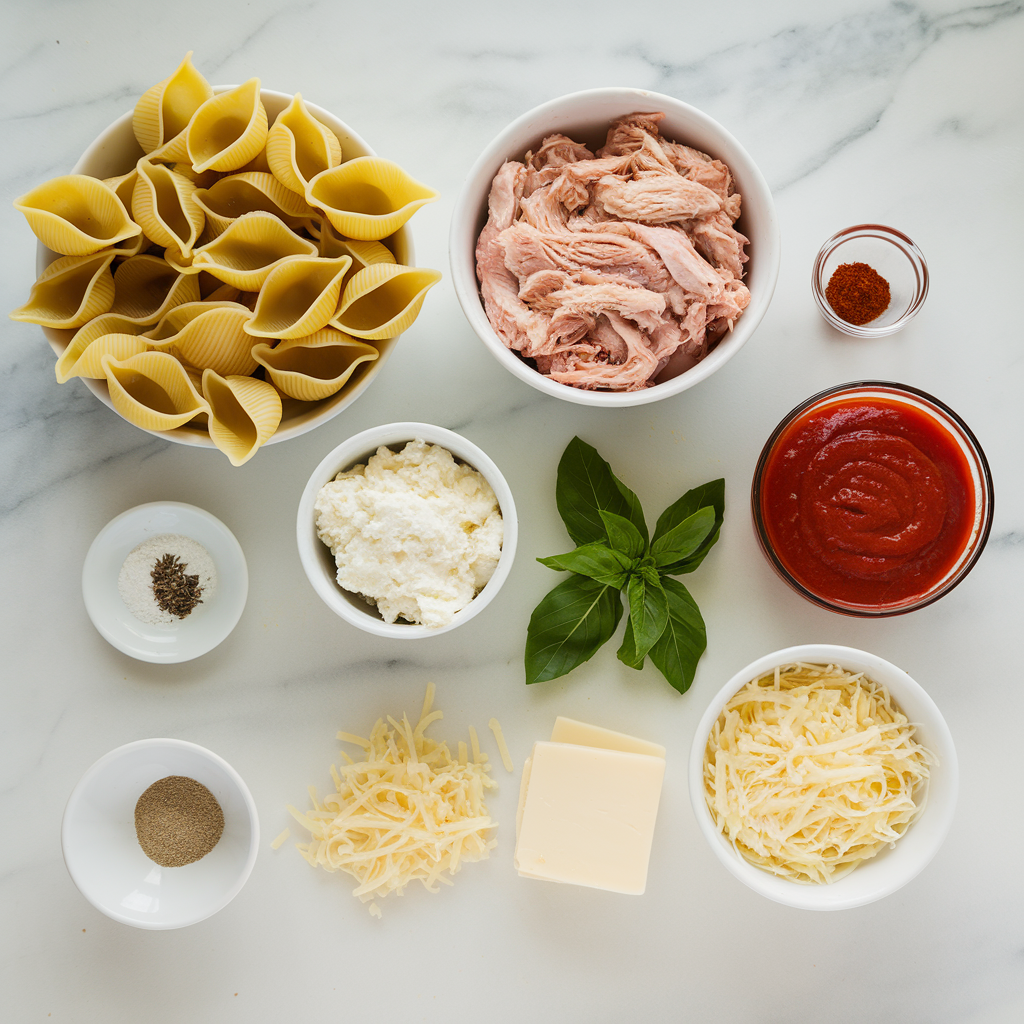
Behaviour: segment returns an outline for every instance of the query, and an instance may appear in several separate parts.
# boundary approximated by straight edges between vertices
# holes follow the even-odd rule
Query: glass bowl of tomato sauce
[[[775,429],[761,452],[752,482],[751,505],[755,531],[764,554],[781,578],[806,599],[831,610],[864,618],[908,613],[938,600],[963,580],[980,558],[991,529],[995,495],[989,465],[978,440],[960,416],[939,400],[913,387],[879,380],[841,384],[815,395],[792,410]]]

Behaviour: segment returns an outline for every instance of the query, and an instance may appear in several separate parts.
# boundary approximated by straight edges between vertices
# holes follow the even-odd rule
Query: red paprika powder
[[[891,296],[889,283],[868,264],[858,262],[838,266],[831,276],[825,292],[826,299],[833,310],[842,320],[857,326],[864,325],[878,318],[889,307]]]

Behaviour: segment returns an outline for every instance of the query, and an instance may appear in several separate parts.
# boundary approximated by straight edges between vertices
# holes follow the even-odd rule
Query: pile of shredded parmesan
[[[730,699],[709,735],[704,758],[705,799],[719,830],[746,860],[777,875],[802,883],[833,882],[896,841],[924,808],[916,803],[936,758],[913,739],[914,728],[892,700],[886,688],[863,676],[833,666],[797,664],[782,666],[746,685]]]
[[[416,878],[431,892],[439,891],[438,882],[447,884],[463,863],[486,859],[497,841],[487,835],[494,827],[484,800],[484,791],[497,785],[489,776],[488,756],[480,751],[475,730],[470,726],[471,752],[461,740],[454,759],[447,745],[424,737],[427,727],[444,716],[441,711],[431,711],[436,687],[429,683],[419,721],[413,728],[407,718],[378,720],[368,739],[339,731],[336,738],[363,748],[364,758],[357,762],[342,752],[346,765],[330,768],[336,791],[319,800],[315,787],[310,787],[313,809],[303,813],[289,806],[288,811],[313,836],[309,842],[295,845],[309,863],[329,871],[346,871],[359,882],[352,894],[369,903],[370,914],[381,917],[374,898],[401,891]]]

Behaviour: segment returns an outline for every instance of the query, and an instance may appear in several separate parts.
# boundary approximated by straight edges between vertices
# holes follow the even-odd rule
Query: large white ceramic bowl
[[[478,614],[493,600],[511,570],[517,543],[517,516],[511,489],[495,463],[476,445],[453,431],[427,423],[401,422],[374,427],[355,435],[331,451],[314,470],[300,498],[297,519],[297,543],[302,566],[315,591],[329,608],[352,625],[376,635],[397,639],[418,639],[443,634],[467,622]],[[381,445],[397,449],[417,439],[446,448],[455,458],[480,472],[490,485],[498,501],[503,521],[502,549],[497,568],[481,592],[446,625],[436,628],[404,622],[387,623],[375,608],[360,596],[342,589],[336,581],[336,566],[331,550],[317,536],[314,506],[319,490],[339,473],[367,460]]]
[[[226,761],[203,747],[178,739],[154,738],[132,742],[109,752],[88,769],[70,796],[64,813],[61,836],[64,861],[75,885],[92,905],[113,920],[136,927],[155,930],[179,928],[202,921],[226,906],[241,890],[255,863],[259,840],[259,823],[254,801],[242,778]],[[203,858],[183,867],[165,868],[149,859],[138,843],[134,822],[135,805],[142,793],[158,780],[173,775],[190,777],[207,787],[219,803],[224,815],[224,833],[214,849]]]
[[[453,282],[460,304],[475,332],[499,362],[515,376],[548,395],[575,403],[603,407],[635,406],[659,400],[680,393],[707,378],[737,353],[760,324],[772,297],[780,266],[779,226],[772,197],[764,177],[740,143],[713,118],[686,103],[664,94],[631,88],[604,88],[573,93],[547,102],[516,119],[490,143],[470,170],[453,212],[449,248]],[[744,282],[751,291],[751,301],[732,331],[696,366],[674,376],[668,367],[658,384],[643,390],[623,393],[581,390],[549,379],[507,348],[490,325],[481,300],[476,273],[475,248],[478,237],[487,220],[487,201],[493,178],[505,160],[520,160],[550,134],[561,133],[595,148],[602,145],[611,120],[636,111],[665,113],[660,129],[665,138],[695,147],[728,164],[743,200],[742,213],[736,227],[750,239]]]
[[[318,402],[303,402],[283,396],[283,415],[279,428],[266,444],[274,444],[305,433],[338,415],[361,395],[380,372],[399,341],[399,337],[373,342],[380,354],[376,361],[361,364],[340,392]],[[101,178],[123,174],[132,169],[144,154],[132,131],[132,112],[128,112],[103,131],[84,153],[71,172]],[[305,101],[308,110],[335,133],[341,142],[343,160],[376,154],[353,129],[324,109]],[[215,448],[206,430],[191,423],[169,431],[146,431],[152,434],[177,443],[210,448]],[[411,265],[415,262],[410,227],[406,225],[386,241],[400,264]],[[293,96],[263,89],[261,97],[270,125],[292,100]],[[67,347],[75,331],[41,328],[57,356]],[[101,401],[113,410],[106,381],[82,378],[81,382]],[[60,256],[39,243],[37,247],[37,275]],[[216,93],[227,91],[235,86],[227,85],[214,87]]]
[[[796,908],[814,910],[841,910],[868,904],[891,894],[917,876],[937,853],[951,825],[958,792],[957,757],[950,732],[938,708],[923,688],[901,669],[873,654],[844,646],[814,644],[791,647],[762,657],[735,674],[711,701],[696,730],[689,761],[689,788],[692,807],[703,835],[727,870],[750,888],[772,900]],[[780,665],[799,661],[820,664],[832,663],[849,671],[862,672],[887,687],[897,705],[917,728],[915,739],[937,756],[940,764],[932,766],[924,810],[892,848],[887,848],[831,884],[800,884],[774,875],[746,861],[719,832],[704,799],[703,762],[707,737],[727,701],[748,682]]]

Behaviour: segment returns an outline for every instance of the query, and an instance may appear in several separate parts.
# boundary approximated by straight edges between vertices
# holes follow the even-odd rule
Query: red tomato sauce
[[[956,441],[944,427],[918,408],[880,398],[841,399],[796,418],[779,437],[766,460],[759,507],[769,540],[782,564],[804,588],[827,600],[850,605],[879,606],[902,603],[927,592],[953,568],[967,545],[975,524],[974,488],[969,463]]]

